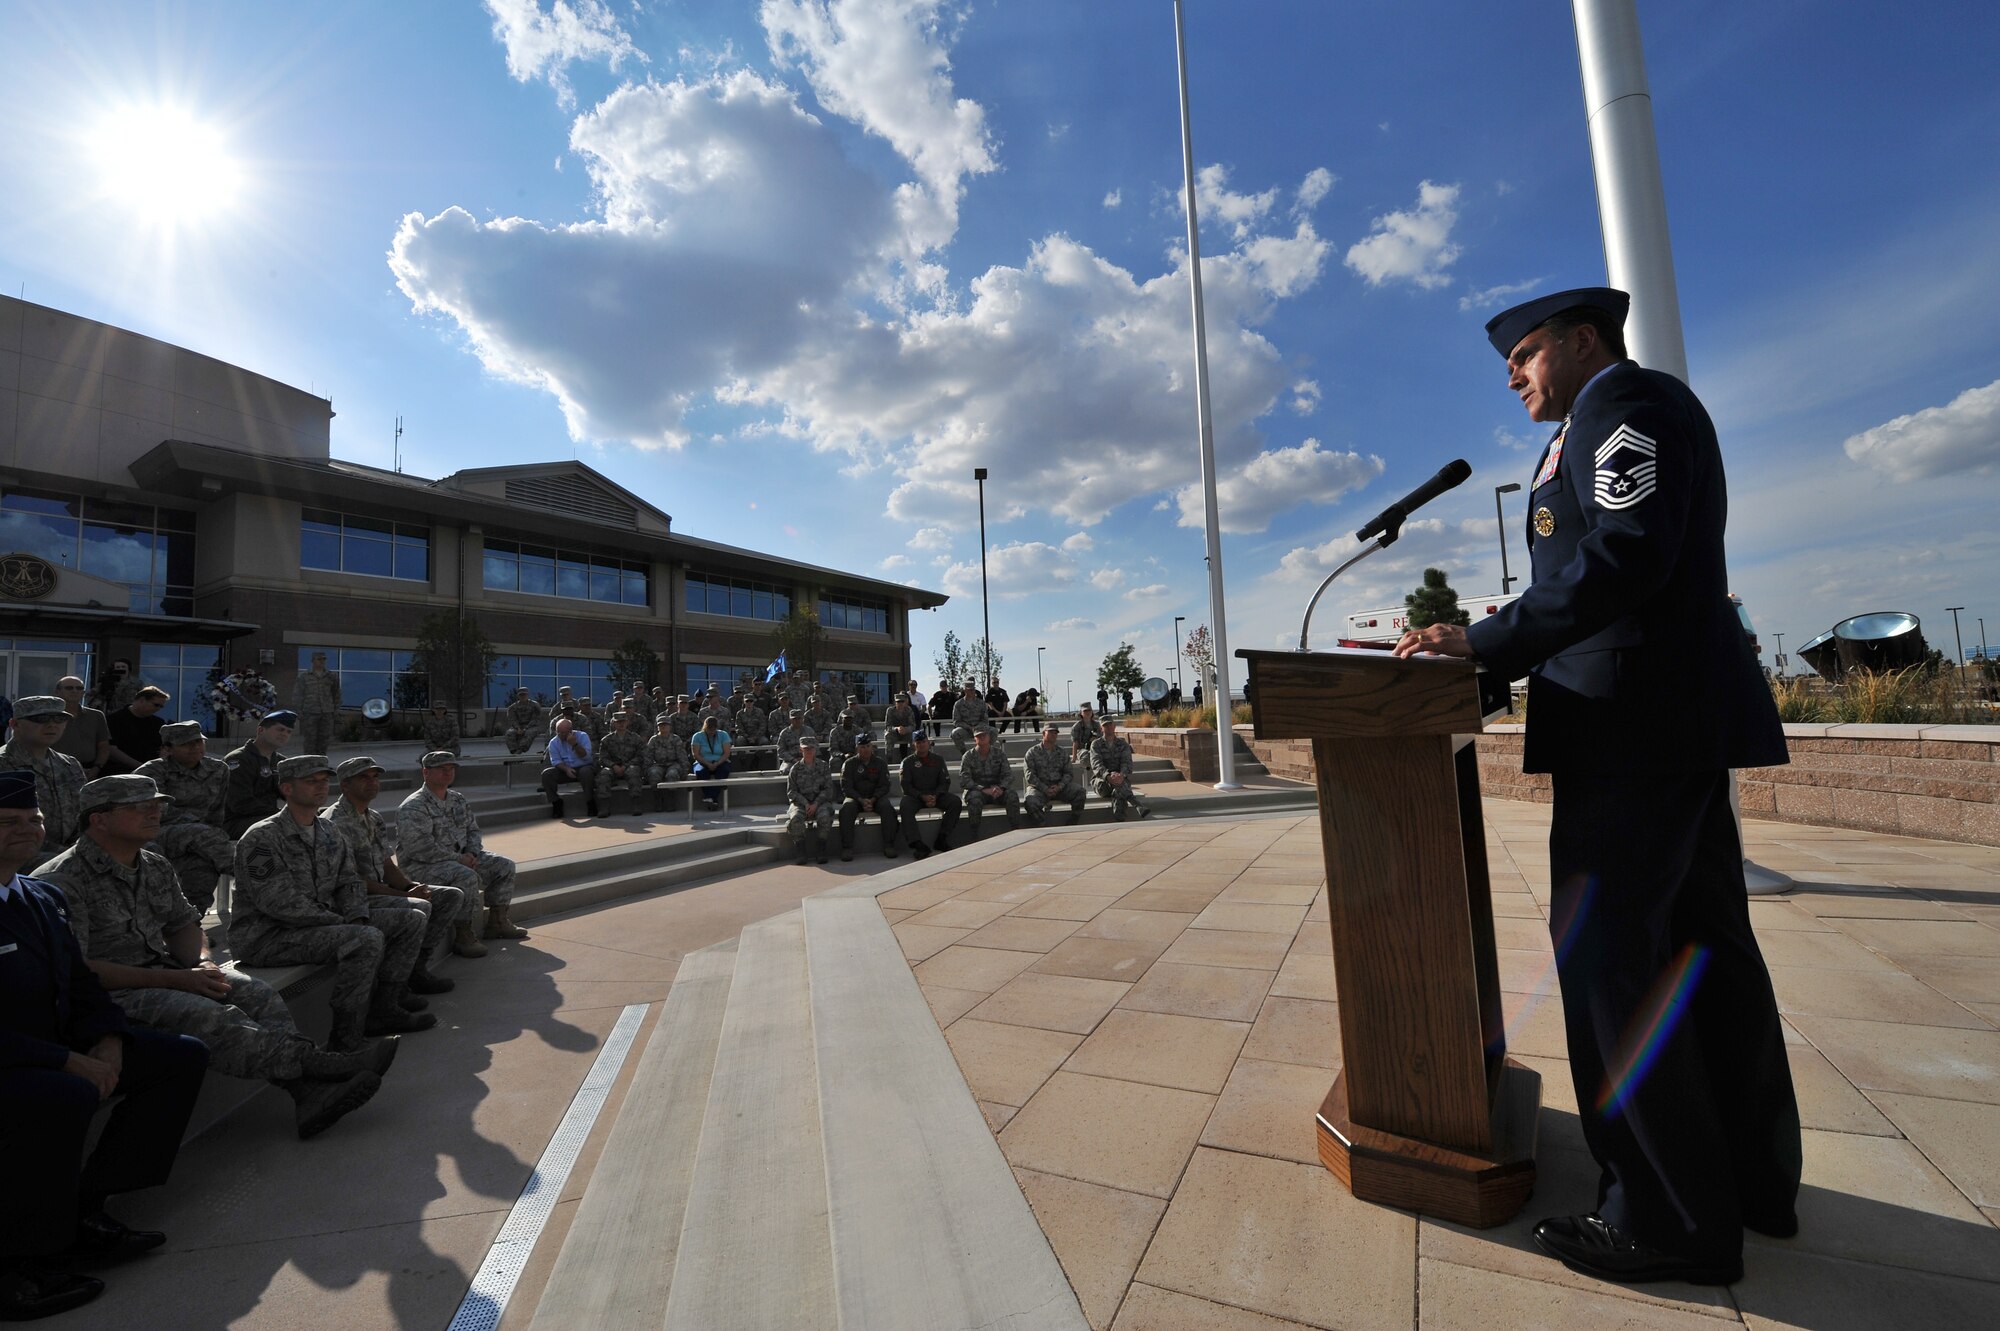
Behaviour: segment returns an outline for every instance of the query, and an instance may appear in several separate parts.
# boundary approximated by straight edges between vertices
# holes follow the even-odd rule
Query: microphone
[[[1435,475],[1394,504],[1386,508],[1355,534],[1359,542],[1379,537],[1382,545],[1387,546],[1399,538],[1402,525],[1412,513],[1442,493],[1463,483],[1471,474],[1471,468],[1465,460],[1457,459],[1442,467]]]

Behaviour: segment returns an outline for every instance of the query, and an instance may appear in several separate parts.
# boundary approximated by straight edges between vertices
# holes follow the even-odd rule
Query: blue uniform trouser
[[[97,1208],[106,1196],[158,1185],[169,1176],[209,1062],[207,1046],[190,1037],[136,1028],[125,1039],[117,1102],[88,1161],[83,1154],[89,1127],[101,1104],[95,1087],[83,1078],[59,1069],[23,1067],[0,1069],[0,1155],[9,1174],[6,1207],[0,1207],[0,1259],[56,1253],[72,1242],[80,1207]]]
[[[1730,805],[1728,772],[1556,773],[1550,851],[1553,892],[1551,920],[1573,1079],[1584,1135],[1601,1169],[1598,1210],[1607,1221],[1652,1246],[1703,1261],[1732,1262],[1740,1256],[1744,1220],[1773,1222],[1792,1213],[1802,1169],[1799,1117],[1772,985],[1749,922],[1740,846]]]

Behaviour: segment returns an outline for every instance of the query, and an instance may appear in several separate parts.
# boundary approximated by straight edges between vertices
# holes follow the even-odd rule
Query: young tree
[[[1134,658],[1134,649],[1130,643],[1121,643],[1119,648],[1105,656],[1097,674],[1098,685],[1113,694],[1143,686],[1146,677],[1144,670]]]
[[[1188,634],[1183,649],[1183,656],[1195,669],[1195,678],[1205,689],[1213,687],[1214,645],[1213,637],[1207,626],[1199,625]]]
[[[1424,572],[1422,586],[1405,597],[1409,629],[1421,629],[1437,623],[1466,626],[1471,622],[1469,613],[1460,607],[1457,594],[1449,585],[1445,570],[1428,567]]]
[[[660,684],[662,664],[660,657],[643,639],[635,636],[622,642],[613,652],[610,663],[609,681],[614,687],[625,688],[637,684]]]
[[[427,676],[429,701],[433,706],[443,702],[458,711],[483,705],[495,653],[493,645],[474,615],[453,609],[436,612],[424,618],[417,634],[412,670]]]
[[[941,650],[934,654],[933,661],[941,677],[956,687],[967,678],[980,679],[989,686],[992,678],[998,678],[1003,662],[1003,655],[993,649],[984,637],[969,643],[962,642],[954,632],[947,630]]]
[[[816,607],[798,604],[787,618],[779,623],[772,636],[772,657],[783,654],[789,669],[803,668],[809,672],[809,678],[817,679],[819,675],[818,657],[824,649],[826,631],[819,620]]]

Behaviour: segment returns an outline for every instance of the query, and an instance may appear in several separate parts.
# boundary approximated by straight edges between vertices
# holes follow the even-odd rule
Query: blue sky
[[[12,293],[195,348],[332,397],[335,455],[386,466],[400,414],[406,468],[422,474],[576,454],[672,514],[679,530],[954,593],[914,624],[919,675],[945,630],[980,631],[974,466],[986,466],[993,630],[1013,688],[1030,685],[1038,646],[1057,698],[1123,639],[1155,673],[1171,665],[1174,615],[1206,621],[1171,6],[1166,0],[644,0],[342,5],[63,3],[0,6],[1,280]],[[1475,476],[1330,594],[1325,615],[1395,602],[1434,563],[1468,596],[1499,587],[1492,486],[1526,479],[1546,429],[1526,422],[1480,329],[1494,307],[1605,277],[1569,6],[1451,0],[1189,2],[1187,10],[1232,647],[1282,645],[1313,585],[1375,510],[1459,455]],[[1765,637],[1793,644],[1861,610],[1910,609],[1949,651],[1951,604],[2000,643],[2000,244],[2000,13],[1984,6],[1915,6],[1889,23],[1828,2],[1641,4],[1692,378],[1717,420],[1731,472],[1731,574]],[[112,152],[137,123],[159,139],[137,162]],[[1506,519],[1515,573],[1525,562],[1517,494]]]

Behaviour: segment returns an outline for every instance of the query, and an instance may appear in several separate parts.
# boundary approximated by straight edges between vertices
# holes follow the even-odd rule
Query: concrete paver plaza
[[[1751,1237],[1744,1282],[1728,1289],[1610,1286],[1576,1276],[1534,1251],[1526,1235],[1538,1216],[1589,1209],[1595,1176],[1575,1119],[1547,931],[1546,806],[1487,801],[1487,836],[1511,1051],[1544,1074],[1538,1189],[1511,1224],[1478,1232],[1355,1201],[1316,1160],[1311,1120],[1341,1058],[1317,819],[1311,815],[1093,825],[929,861],[937,871],[879,899],[958,1062],[1093,1326],[1121,1331],[1480,1326],[1846,1328],[2000,1326],[2000,849],[1754,821],[1746,829],[1754,858],[1801,880],[1796,893],[1750,905],[1785,1015],[1806,1132],[1800,1236],[1785,1242]],[[289,1102],[268,1091],[188,1147],[169,1187],[119,1200],[121,1218],[171,1234],[166,1251],[108,1272],[110,1291],[64,1326],[443,1328],[623,1005],[662,999],[681,956],[885,862],[872,855],[824,869],[784,866],[532,923],[534,938],[444,966],[460,988],[434,1001],[441,1029],[411,1038],[377,1100],[311,1144],[293,1141]],[[638,1059],[629,1058],[502,1323],[525,1328]],[[535,824],[493,838],[524,859],[618,841],[634,829]]]

